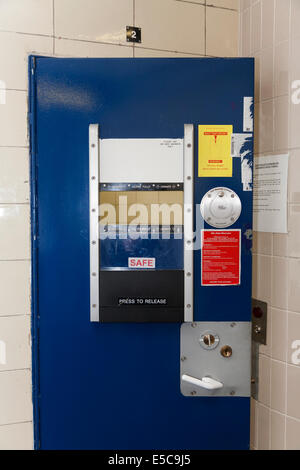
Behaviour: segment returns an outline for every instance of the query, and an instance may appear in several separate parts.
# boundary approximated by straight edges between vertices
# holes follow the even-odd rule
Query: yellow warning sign
[[[233,129],[233,125],[198,125],[198,177],[231,177],[232,175],[231,138]]]

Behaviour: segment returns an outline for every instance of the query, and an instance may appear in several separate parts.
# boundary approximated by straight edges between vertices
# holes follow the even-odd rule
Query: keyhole
[[[214,344],[215,340],[215,337],[211,334],[206,334],[205,336],[204,334],[203,341],[206,346],[210,346]]]

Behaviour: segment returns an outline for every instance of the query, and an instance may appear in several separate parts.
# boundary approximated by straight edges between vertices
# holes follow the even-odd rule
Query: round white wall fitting
[[[206,193],[202,199],[200,207],[201,214],[206,223],[215,228],[225,228],[234,224],[238,219],[241,213],[242,205],[239,196],[235,192],[228,188],[224,187],[218,187],[212,189]]]

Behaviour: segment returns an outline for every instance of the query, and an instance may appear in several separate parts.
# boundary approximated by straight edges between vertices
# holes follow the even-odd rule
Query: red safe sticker
[[[201,273],[201,284],[204,286],[215,286],[238,285],[240,284],[240,254],[241,230],[202,230],[202,250]]]

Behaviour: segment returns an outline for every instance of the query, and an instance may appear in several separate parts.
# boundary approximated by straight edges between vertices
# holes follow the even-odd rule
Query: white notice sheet
[[[280,155],[264,156],[256,158],[254,164],[254,183],[253,185],[254,221],[253,227],[255,231],[264,232],[287,233],[287,189],[288,167],[288,154]]]

